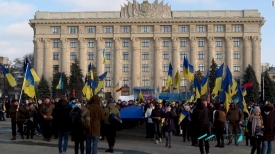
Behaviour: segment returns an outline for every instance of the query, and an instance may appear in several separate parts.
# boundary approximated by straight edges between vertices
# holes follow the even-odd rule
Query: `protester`
[[[44,140],[49,142],[51,141],[52,129],[52,122],[53,118],[52,114],[55,107],[52,103],[51,103],[49,98],[45,98],[44,102],[45,103],[41,106],[40,111],[43,117],[43,130]]]
[[[223,133],[224,135],[225,129],[226,115],[220,105],[221,104],[216,104],[215,107],[216,105],[215,109],[216,109],[214,112],[214,128],[216,136],[217,141],[217,145],[214,147],[218,147],[223,148],[224,146],[224,138]]]
[[[58,149],[60,154],[65,154],[67,150],[68,140],[69,133],[70,129],[70,113],[72,109],[69,105],[66,100],[60,99],[53,111],[53,118],[55,119],[56,123],[56,127],[58,134]],[[62,144],[63,140],[65,142]],[[46,132],[45,128],[44,129]],[[48,121],[47,119],[46,121]]]
[[[187,138],[188,142],[190,137],[191,137],[190,131],[191,125],[190,127],[191,122],[190,109],[190,107],[189,106],[185,106],[183,110],[185,110],[182,112],[186,112],[185,118],[182,120],[181,124],[182,132],[183,142],[186,142],[186,138]]]
[[[272,145],[274,140],[275,132],[275,115],[274,108],[272,104],[268,104],[264,106],[263,109],[264,112],[262,114],[264,129],[264,133],[262,145],[261,154],[271,154],[272,150]]]
[[[118,109],[114,106],[113,101],[112,99],[109,99],[107,103],[108,104],[106,108],[104,109],[105,121],[105,128],[106,136],[109,147],[110,148],[105,151],[108,152],[112,153],[114,152],[114,148],[116,136],[116,126],[111,122],[109,118],[110,118],[110,114],[113,114],[119,118],[120,118],[120,114]]]
[[[4,114],[6,110],[5,101],[0,101],[0,121],[6,121],[5,118]]]
[[[147,122],[146,127],[148,135],[148,138],[151,138],[152,141],[154,138],[154,125],[153,121],[151,117],[152,111],[154,109],[154,105],[151,101],[149,104],[148,102],[149,107],[147,107],[145,114],[145,118],[147,118]]]
[[[156,139],[155,143],[158,144],[161,142],[162,142],[162,123],[161,123],[163,115],[162,113],[162,109],[159,107],[162,106],[158,103],[156,103],[155,107],[152,111],[151,117],[154,123],[155,131],[155,139]]]
[[[27,120],[27,130],[26,139],[33,139],[33,137],[35,130],[34,116],[36,111],[34,106],[33,103],[28,103],[28,107],[29,117]]]
[[[262,130],[264,127],[263,120],[261,115],[261,111],[259,107],[255,107],[254,112],[251,116],[250,116],[248,125],[249,131],[251,135],[252,144],[253,144],[251,151],[251,154],[254,154],[257,149],[257,154],[260,154],[261,150],[261,144],[263,135],[263,131]]]
[[[163,126],[165,127],[163,127],[165,132],[166,142],[166,147],[171,148],[171,140],[173,131],[177,130],[175,129],[174,118],[175,116],[173,112],[171,112],[171,106],[167,106],[166,109],[164,116],[164,121]]]
[[[43,121],[43,117],[40,111],[40,109],[42,105],[42,100],[40,99],[38,99],[38,104],[34,104],[34,105],[36,112],[34,112],[34,116],[33,114],[35,126],[37,133],[37,134],[35,135],[40,136],[43,134],[43,126],[42,128]]]
[[[90,133],[88,137],[86,139],[86,154],[91,154],[91,151],[92,151],[92,154],[97,154],[97,147],[100,134],[100,125],[102,120],[103,122],[104,118],[104,114],[103,109],[100,105],[100,101],[101,103],[99,96],[95,95],[94,95],[91,100],[91,103],[89,107],[90,115]],[[93,143],[93,147],[92,150],[91,149],[91,143]],[[109,147],[113,147],[115,145],[109,145]],[[107,137],[108,142],[109,144],[109,141]],[[115,111],[110,111],[113,112]],[[110,151],[111,153],[111,150]]]

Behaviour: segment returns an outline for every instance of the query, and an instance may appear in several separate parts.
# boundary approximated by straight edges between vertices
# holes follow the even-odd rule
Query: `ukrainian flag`
[[[105,77],[106,79],[107,73],[108,72],[104,72],[103,74],[99,76],[99,80],[104,80]]]
[[[119,86],[119,82],[117,82],[114,88],[115,93],[120,87]]]
[[[223,72],[224,64],[222,64],[215,72],[216,81],[215,82],[215,86],[212,93],[213,94],[217,95],[219,91],[223,90],[221,88],[222,84],[222,80]]]
[[[172,79],[172,72],[173,70],[172,65],[170,62],[169,67],[168,74],[165,88],[166,91],[169,87],[170,86],[173,84]]]
[[[94,80],[93,72],[92,68],[92,64],[90,63],[88,66],[88,71],[90,75],[90,79],[93,80]]]
[[[201,84],[202,86],[201,91],[201,95],[203,95],[207,93],[208,89],[208,83],[209,71],[208,71],[205,77],[204,78],[203,80],[202,78]]]
[[[175,89],[178,89],[180,87],[181,77],[179,72],[178,70],[174,78],[174,82],[173,85]]]
[[[195,76],[194,81],[195,93],[195,97],[198,98],[202,97],[201,96],[201,92],[200,94],[201,90],[201,86],[200,83],[199,83],[197,78]]]
[[[34,88],[35,81],[33,76],[31,72],[31,67],[28,67],[28,63],[27,65],[25,75],[24,81],[23,83],[23,87],[24,93],[28,95],[29,97],[34,98],[35,96],[35,86]]]
[[[228,69],[228,65],[226,69],[226,74],[228,78],[228,87],[229,85],[228,93],[230,97],[230,100],[232,96],[232,92],[233,80],[234,80],[232,76],[232,74],[229,68]]]
[[[194,68],[190,63],[189,65],[189,76],[190,82],[194,80]]]
[[[82,90],[83,96],[84,94],[88,101],[89,100],[90,100],[93,95],[91,87],[91,84],[89,82],[88,75],[86,75],[85,79],[85,83],[83,89]]]
[[[0,65],[0,69],[1,69],[3,73],[6,77],[8,81],[10,86],[13,87],[15,87],[17,84],[15,79],[8,71],[1,63]]]
[[[100,92],[104,85],[104,80],[98,82],[98,86],[97,87],[94,91],[95,94],[99,94],[97,93]]]
[[[244,98],[243,93],[240,86],[238,86],[238,95],[239,99],[238,104],[238,108],[239,108],[243,111],[249,114],[246,103]]]
[[[40,79],[35,71],[32,67],[27,57],[26,56],[24,63],[24,65],[23,70],[25,74],[27,66],[30,68],[30,71],[33,77],[35,82],[39,82],[40,80]]]
[[[106,54],[105,49],[102,50],[103,60],[103,64],[107,63],[106,62]]]
[[[179,120],[178,124],[180,124],[185,118],[189,118],[190,117],[190,113],[184,110],[183,110],[180,115],[179,118]]]
[[[242,91],[242,95],[245,96],[247,95],[247,91],[245,87]]]
[[[190,74],[189,71],[189,62],[187,58],[188,57],[184,57],[183,68],[183,77],[189,81],[190,83],[191,81],[189,74]]]
[[[186,102],[193,102],[194,98],[194,94],[191,92],[189,100]]]
[[[58,89],[62,90],[64,87],[63,81],[62,78],[62,74],[60,74],[60,77],[59,82],[56,88],[57,89]]]
[[[232,95],[233,97],[236,93],[237,95],[238,88],[237,87],[237,83],[235,79],[233,79],[232,82],[232,88],[231,89]]]

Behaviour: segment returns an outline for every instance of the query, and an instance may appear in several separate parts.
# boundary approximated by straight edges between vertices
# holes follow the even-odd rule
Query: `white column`
[[[233,51],[232,41],[232,37],[228,37],[224,38],[226,39],[226,64],[231,71],[233,71],[232,68],[233,68],[232,65],[232,59],[233,61],[232,57]]]
[[[43,75],[47,81],[51,81],[49,80],[50,78],[50,74],[52,74],[48,71],[52,68],[49,68],[54,66],[51,65],[50,54],[50,39],[46,38],[44,38],[44,61],[43,70],[44,68],[43,73]]]
[[[162,75],[160,75],[162,71],[162,60],[161,39],[160,37],[156,37],[154,38],[155,42],[155,47],[154,62],[154,66],[155,64],[154,69],[154,85],[155,87],[159,87],[161,91],[162,85]],[[150,67],[150,71],[153,71],[152,68],[153,67]]]
[[[141,79],[141,71],[140,66],[141,68],[140,60],[141,60],[140,58],[141,54],[140,56],[139,43],[139,39],[137,38],[132,38],[132,56],[131,60],[132,66],[131,71],[132,75],[132,79],[131,86],[132,88],[138,86],[142,86],[140,85]]]
[[[196,59],[198,59],[197,46],[197,41],[196,37],[190,37],[190,58],[189,62],[192,66],[193,64],[194,69],[194,73],[198,70],[198,66],[197,64],[198,60]]]
[[[87,58],[85,42],[85,38],[78,38],[79,42],[79,47],[80,45],[79,52],[79,60],[78,58],[80,66],[80,67],[82,71],[83,74],[85,75],[87,73],[87,69],[88,65],[87,67],[86,63],[87,59],[86,61],[85,57]]]
[[[258,82],[262,81],[261,80],[261,53],[260,46],[261,38],[259,36],[255,36],[251,39],[253,39],[252,47],[254,48],[252,48],[253,52],[253,57],[252,55],[253,64],[252,66],[255,72]]]
[[[244,71],[248,66],[248,65],[252,65],[252,54],[251,41],[251,37],[248,36],[244,36],[243,39],[244,45],[243,52],[244,50],[243,57],[243,66],[242,70]]]
[[[120,82],[120,87],[123,86],[122,83],[121,79],[122,67],[121,58],[122,60],[121,55],[121,42],[120,38],[114,38],[115,43],[114,60],[114,64],[113,81],[113,86],[111,87],[114,87],[117,82]],[[120,92],[114,92],[113,88],[112,90],[112,93],[114,93],[113,95],[115,100],[118,100],[120,95]]]
[[[40,38],[36,38],[34,42],[35,42],[35,57],[34,62],[35,60],[34,68],[37,73],[38,76],[41,77],[43,72],[44,61],[43,56],[44,58],[43,48],[42,39]]]
[[[215,51],[215,49],[214,45],[215,41],[214,37],[207,37],[208,41],[208,65],[207,65],[209,69],[212,63],[212,59],[214,58]],[[208,70],[207,68],[206,71]]]
[[[178,70],[180,73],[180,60],[179,45],[179,38],[177,37],[172,37],[173,44],[172,45],[172,60],[173,74],[172,78],[174,82],[174,78]],[[172,87],[172,91],[177,92],[179,92],[179,89],[175,89],[174,91]]]
[[[68,76],[70,75],[70,71],[68,66],[70,66],[68,63],[68,56],[69,52],[67,48],[68,41],[67,38],[61,38],[62,45],[61,56],[61,72],[63,72]]]
[[[96,41],[97,48],[96,57],[96,61],[97,75],[99,76],[104,73],[104,69],[103,58],[102,52],[103,48],[103,41],[105,41],[101,38],[97,38]]]

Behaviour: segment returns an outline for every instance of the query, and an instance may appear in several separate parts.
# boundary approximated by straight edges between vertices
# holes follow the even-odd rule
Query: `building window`
[[[216,39],[216,47],[221,47],[222,45],[222,39]]]
[[[88,28],[87,26],[87,33],[95,33],[95,27],[93,27],[89,26]]]
[[[53,73],[55,74],[59,72],[59,65],[53,65]]]
[[[60,27],[52,27],[52,33],[55,34],[60,34]]]
[[[127,77],[123,77],[122,80],[122,86],[128,86],[129,84],[129,78]]]
[[[94,47],[94,40],[88,40],[88,47],[90,48]]]
[[[163,64],[163,72],[168,72],[169,68],[169,64]]]
[[[122,26],[122,33],[129,33],[130,31],[130,27],[128,26]]]
[[[142,64],[142,72],[149,72],[149,64]]]
[[[141,28],[141,32],[144,33],[149,33],[150,31],[150,27],[148,26],[142,26]]]
[[[204,72],[204,67],[205,69],[204,64],[200,64],[199,63],[198,68],[201,72]]]
[[[129,72],[129,65],[127,64],[123,64],[123,66],[122,71],[125,72]]]
[[[94,52],[88,52],[88,60],[94,60]]]
[[[53,60],[59,60],[59,52],[53,52]]]
[[[169,40],[168,39],[164,39],[163,42],[163,47],[169,47]]]
[[[181,39],[180,42],[180,46],[182,47],[186,47],[187,43],[186,44],[186,39]]]
[[[111,65],[110,64],[106,64],[105,67],[105,71],[107,72],[111,72]]]
[[[105,41],[105,47],[112,47],[112,40],[108,40],[110,39],[106,40]]]
[[[234,64],[233,67],[234,72],[240,72],[240,65],[238,64]]]
[[[233,54],[233,59],[240,59],[240,52],[238,51],[234,51]]]
[[[201,59],[199,60],[204,59],[204,52],[202,51],[201,50],[198,54],[198,59]]]
[[[204,47],[204,39],[198,39],[198,46],[200,47]]]
[[[105,87],[111,87],[112,83],[111,81],[111,77],[106,77],[105,80]]]
[[[58,40],[53,40],[53,48],[59,48],[59,45],[60,41]]]
[[[215,28],[215,32],[223,32],[223,25],[216,25]]]
[[[165,51],[167,52],[163,52],[163,59],[169,59],[169,52]]]
[[[70,43],[70,47],[72,48],[76,48],[77,46],[77,41],[75,40],[71,40]]]
[[[122,43],[122,46],[125,47],[129,47],[129,40],[125,39],[124,39]]]
[[[180,72],[183,72],[183,66],[184,68],[183,64],[180,64]]]
[[[107,52],[105,53],[106,59],[107,60],[111,60],[111,52]]]
[[[183,78],[181,78],[180,87],[182,87],[186,86],[185,81],[185,79]]]
[[[149,47],[149,40],[142,40],[142,47]]]
[[[142,86],[145,87],[149,87],[149,78],[147,77],[142,77]]]
[[[123,53],[122,57],[123,55],[123,60],[129,60],[129,53],[127,52],[123,52]]]
[[[165,34],[166,33],[170,32],[170,26],[162,26],[162,30]]]
[[[186,52],[180,52],[180,59],[185,59],[183,58],[187,56]]]
[[[216,59],[222,59],[222,52],[220,51],[216,51],[215,55]]]
[[[188,26],[180,26],[180,32],[188,32]]]
[[[163,83],[162,86],[166,86],[167,78],[168,77],[164,77],[163,79]]]
[[[240,39],[233,39],[233,46],[235,47],[239,47],[240,45]]]
[[[112,27],[108,26],[104,27],[104,33],[112,33]]]
[[[197,32],[205,32],[206,30],[205,31],[206,27],[205,29],[206,26],[204,25],[201,25],[197,26]]]
[[[73,27],[69,27],[69,33],[72,34],[76,34],[77,32],[77,27],[75,26],[71,26]]]
[[[70,55],[70,60],[76,60],[77,58],[77,53],[75,52],[71,52]]]
[[[233,32],[241,32],[242,31],[241,26],[242,25],[233,25]]]
[[[149,60],[149,52],[142,52],[142,60]]]

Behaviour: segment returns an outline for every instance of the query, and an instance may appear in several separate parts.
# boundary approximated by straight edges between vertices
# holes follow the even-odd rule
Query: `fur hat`
[[[259,112],[261,112],[261,109],[259,107],[255,107],[254,109],[254,113]]]

